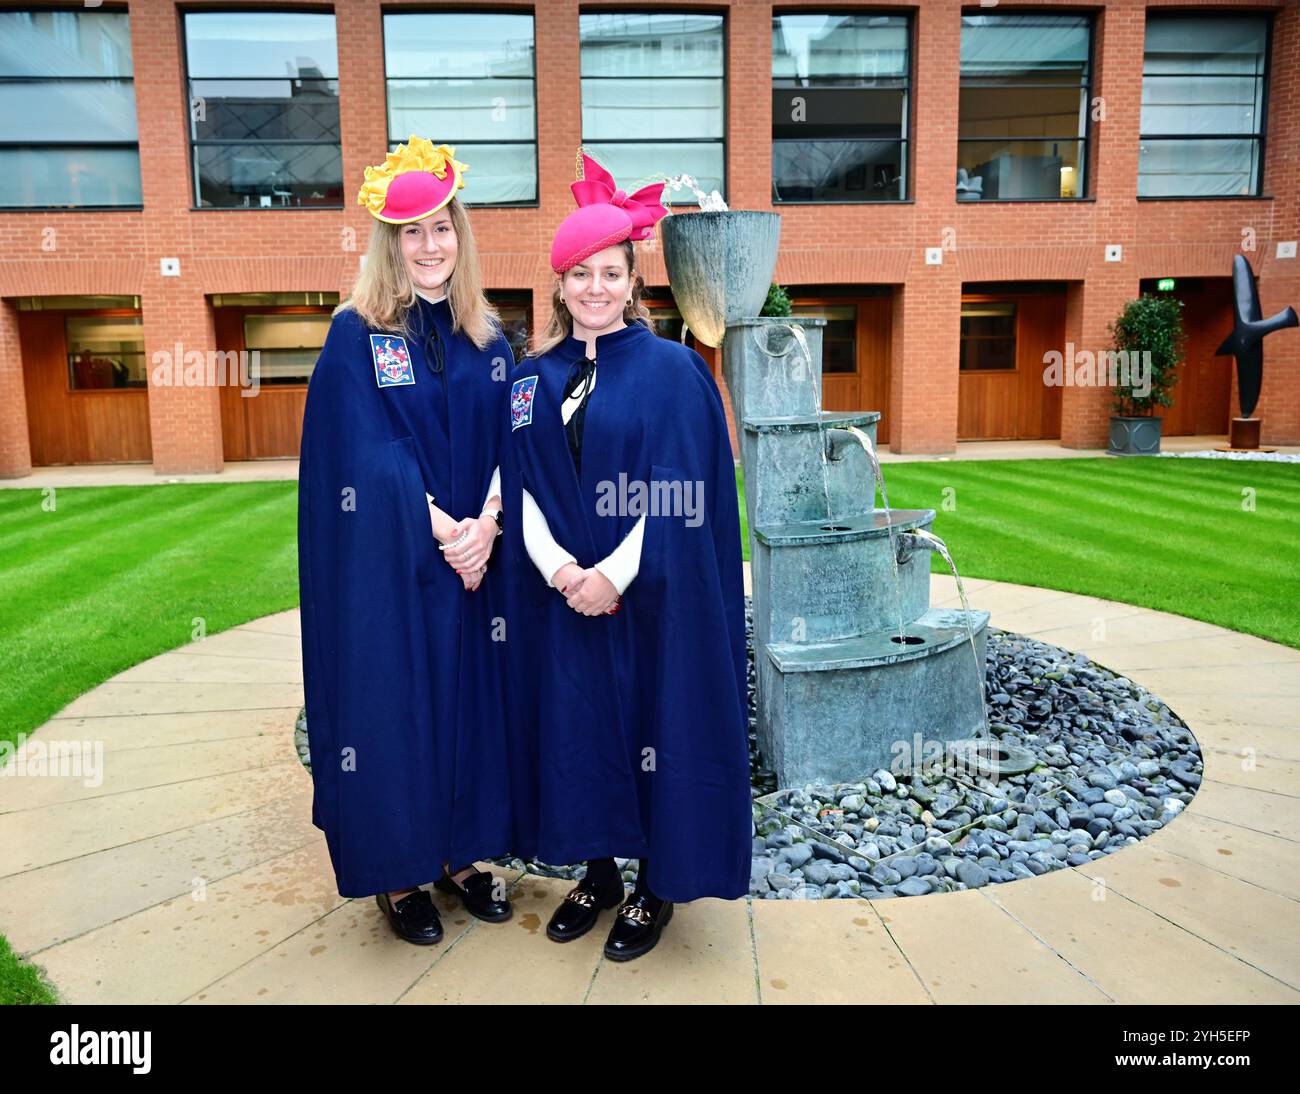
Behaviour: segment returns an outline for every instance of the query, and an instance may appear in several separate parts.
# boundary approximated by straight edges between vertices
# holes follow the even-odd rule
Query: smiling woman
[[[497,668],[493,579],[482,589],[500,525],[497,463],[511,350],[485,297],[469,220],[456,197],[465,169],[448,146],[413,137],[367,173],[358,199],[376,219],[369,250],[351,297],[336,312],[308,391],[300,466],[299,549],[305,699],[313,765],[312,820],[324,833],[341,896],[374,896],[397,936],[416,944],[436,944],[444,934],[426,882],[459,897],[471,914],[490,923],[509,919],[512,911],[489,875],[471,865],[509,849],[509,803],[500,796],[505,774],[503,674]]]
[[[512,386],[510,444],[503,470],[503,497],[522,513],[507,539],[533,559],[511,582],[531,634],[512,633],[511,691],[529,697],[509,718],[519,854],[549,863],[587,862],[585,877],[552,912],[547,937],[564,944],[593,930],[601,910],[620,906],[603,951],[611,961],[633,960],[654,948],[677,903],[708,896],[735,899],[746,893],[752,825],[748,776],[743,588],[734,468],[720,393],[699,353],[653,334],[631,241],[651,238],[655,222],[665,215],[659,183],[627,195],[600,164],[584,154],[581,177],[572,187],[580,207],[557,230],[550,257],[556,280],[552,321],[533,356],[519,363]],[[636,888],[626,903],[615,857],[640,859]],[[630,497],[648,494],[679,501],[650,513]],[[610,503],[608,485],[633,483]]]

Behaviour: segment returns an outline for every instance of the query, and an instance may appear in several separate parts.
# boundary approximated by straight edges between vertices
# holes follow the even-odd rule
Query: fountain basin
[[[932,608],[906,624],[906,635],[922,639],[914,645],[899,645],[896,628],[829,642],[769,643],[757,660],[759,745],[782,787],[820,781],[836,783],[860,780],[878,768],[896,766],[902,757],[909,768],[915,740],[946,743],[983,734],[983,703],[979,688],[970,686],[975,659],[982,675],[989,613],[975,610],[968,613],[976,648],[972,653],[964,611]]]
[[[744,469],[747,511],[752,528],[796,521],[857,516],[873,511],[875,496],[874,475],[867,455],[858,444],[836,446],[834,455],[827,459],[825,477],[822,472],[823,454],[833,446],[834,432],[852,424],[873,438],[880,415],[876,412],[830,412],[820,424],[816,415],[773,415],[742,419],[739,440]]]
[[[815,415],[821,404],[821,360],[825,319],[813,316],[747,317],[731,324],[723,348],[723,370],[737,419],[742,421],[767,416],[793,414]],[[796,328],[802,333],[807,355],[791,333],[791,328]]]
[[[889,630],[897,635],[900,612],[904,620],[917,619],[929,605],[929,553],[910,553],[897,565],[898,591],[896,595],[890,554],[890,531],[896,539],[909,528],[928,527],[935,518],[934,510],[899,510],[889,516],[878,510],[871,513],[845,517],[833,522],[822,519],[756,527],[752,557],[755,587],[767,590],[767,596],[755,598],[755,632],[761,642],[795,640],[813,643]]]
[[[667,274],[677,306],[696,339],[711,347],[721,346],[729,324],[757,315],[761,310],[775,271],[780,237],[780,214],[754,211],[730,210],[679,213],[659,221],[659,229]]]

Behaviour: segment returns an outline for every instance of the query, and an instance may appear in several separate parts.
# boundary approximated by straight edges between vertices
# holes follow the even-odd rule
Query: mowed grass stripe
[[[1017,484],[1017,500],[991,504],[986,511],[971,512],[972,506],[959,503],[956,513],[940,512],[937,525],[944,529],[953,525],[972,524],[1006,534],[1013,519],[1022,526],[1018,538],[1031,552],[1036,545],[1044,555],[1054,553],[1063,560],[1075,559],[1136,577],[1157,560],[1166,568],[1172,563],[1196,564],[1211,561],[1205,557],[1206,542],[1203,529],[1191,530],[1170,522],[1158,525],[1132,521],[1119,522],[1105,515],[1082,509],[1048,488],[1036,488]],[[1262,571],[1274,571],[1280,576],[1287,574],[1287,563],[1276,555],[1262,553],[1239,568],[1222,558],[1218,560],[1218,577],[1225,578],[1224,567],[1239,570],[1247,583]],[[1145,499],[1152,507],[1160,504],[1158,495]],[[1258,526],[1247,526],[1245,532],[1258,533]],[[1252,514],[1239,514],[1246,521]]]
[[[12,626],[60,602],[71,588],[83,596],[113,585],[125,572],[141,565],[143,548],[152,553],[182,545],[192,552],[203,549],[203,529],[238,519],[250,499],[208,491],[167,498],[165,508],[147,507],[123,522],[121,509],[115,509],[94,527],[78,528],[79,535],[55,552],[42,544],[43,537],[36,537],[15,563],[8,554],[0,585],[11,599],[0,625],[0,639],[8,636]]]
[[[0,490],[0,499],[9,500],[5,495],[15,495],[17,502],[0,511],[0,548],[7,562],[12,548],[23,544],[33,532],[48,529],[54,524],[61,528],[72,529],[87,521],[96,521],[115,506],[125,513],[133,508],[148,509],[152,503],[136,494],[101,488],[66,488],[55,500],[55,508],[52,512],[41,507],[45,499],[39,490],[13,489]],[[95,494],[107,495],[101,499],[84,496]]]
[[[1073,460],[892,464],[887,467],[899,508],[936,508],[935,531],[949,543],[962,575],[1055,588],[1182,614],[1300,647],[1300,575],[1292,563],[1290,546],[1300,528],[1300,470],[1286,465],[1221,461]],[[1255,486],[1257,510],[1241,509],[1241,486]],[[1204,493],[1222,488],[1230,502],[1206,508]],[[956,488],[956,511],[943,511],[943,487]],[[931,561],[936,573],[947,569],[938,557]]]
[[[993,486],[997,489],[979,492],[985,502],[1002,506],[1008,503],[1008,492],[1030,492],[1040,495],[1048,487],[1063,500],[1069,499],[1088,506],[1124,506],[1124,512],[1130,514],[1144,513],[1154,521],[1162,521],[1161,513],[1177,512],[1181,524],[1193,513],[1209,520],[1238,515],[1265,522],[1284,521],[1300,517],[1300,499],[1292,499],[1282,485],[1265,493],[1260,507],[1261,496],[1257,493],[1255,511],[1242,509],[1242,495],[1234,483],[1218,484],[1222,492],[1216,496],[1204,487],[1180,489],[1179,484],[1133,478],[1122,485],[1103,480],[1101,486],[1083,476],[1054,473],[1049,468],[1040,474],[985,464],[975,483],[968,472],[952,477],[955,481],[942,484],[956,486],[958,477],[973,491],[979,486]],[[960,490],[957,496],[958,513],[963,505]],[[1296,493],[1300,494],[1300,476],[1296,476]],[[1137,507],[1145,502],[1145,511]]]
[[[1263,519],[1300,517],[1300,470],[1277,464],[1255,464],[1263,472],[1244,475],[1239,471],[1233,474],[1211,473],[1203,476],[1194,474],[1195,470],[1163,471],[1172,461],[1153,461],[1157,466],[1153,474],[1134,467],[1129,460],[1106,485],[1113,487],[1100,497],[1111,501],[1122,500],[1128,492],[1143,493],[1155,492],[1166,499],[1213,514],[1226,511],[1243,512],[1243,488],[1250,487],[1254,492],[1255,513]],[[1035,477],[1041,481],[1059,483],[1064,490],[1081,487],[1078,477],[1048,467]]]
[[[202,511],[203,523],[184,522],[129,545],[135,557],[108,582],[94,581],[86,588],[70,573],[58,601],[39,613],[16,619],[6,602],[0,622],[14,637],[5,639],[0,656],[0,735],[10,740],[45,721],[78,695],[138,662],[191,641],[193,618],[202,618],[208,635],[297,604],[295,485],[289,482],[270,491],[248,491],[242,484],[218,487],[236,495]],[[249,493],[267,495],[255,501]]]
[[[1102,511],[1094,498],[1090,509],[1085,507],[1088,500],[1074,491],[1063,491],[1055,484],[1030,483],[994,473],[984,479],[1000,482],[1007,487],[1002,497],[1016,500],[986,502],[999,522],[1015,513],[1040,514],[1038,524],[1044,543],[1059,535],[1052,530],[1064,524],[1072,538],[1083,539],[1078,533],[1092,531],[1110,542],[1104,548],[1107,554],[1120,545],[1136,549],[1156,539],[1161,545],[1187,541],[1189,556],[1199,556],[1205,548],[1205,532],[1217,526],[1223,543],[1254,539],[1268,544],[1278,530],[1267,527],[1275,522],[1237,507],[1206,514],[1202,519],[1181,511],[1177,520],[1153,519],[1149,514],[1178,512],[1178,507],[1157,491],[1130,491],[1126,508]],[[1286,574],[1291,567],[1284,555],[1263,550],[1250,560],[1250,572]],[[959,493],[956,512],[941,515],[969,519],[973,502],[962,506]],[[1143,513],[1143,519],[1126,519],[1130,513]],[[1194,523],[1194,518],[1203,520],[1203,527]],[[1289,523],[1280,516],[1275,523]]]

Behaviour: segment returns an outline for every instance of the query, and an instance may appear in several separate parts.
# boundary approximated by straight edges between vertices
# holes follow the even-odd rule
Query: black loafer
[[[443,937],[443,930],[437,910],[429,893],[421,888],[400,899],[394,904],[387,893],[376,894],[376,902],[387,918],[394,932],[401,938],[414,944],[425,945],[438,943]]]
[[[657,943],[664,928],[672,918],[673,906],[672,902],[663,901],[657,913],[651,911],[654,903],[653,899],[644,894],[635,895],[620,908],[604,947],[604,956],[615,961],[626,961],[640,956],[652,949]]]
[[[624,900],[625,892],[621,879],[615,884],[606,889],[588,887],[585,879],[569,892],[553,913],[547,926],[546,935],[556,942],[569,942],[586,934],[596,923],[601,911],[618,906]]]
[[[497,923],[509,920],[512,915],[512,908],[508,901],[494,897],[495,879],[492,873],[477,870],[461,886],[445,874],[434,882],[434,887],[441,892],[458,896],[471,915],[483,921]]]

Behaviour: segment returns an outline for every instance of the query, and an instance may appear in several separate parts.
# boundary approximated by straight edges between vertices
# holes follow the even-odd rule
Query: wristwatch
[[[495,510],[485,509],[480,516],[488,515],[492,516],[497,525],[497,537],[503,534],[503,514],[502,510]]]

